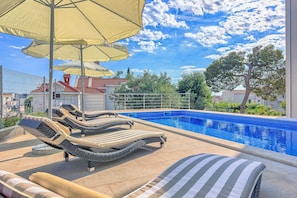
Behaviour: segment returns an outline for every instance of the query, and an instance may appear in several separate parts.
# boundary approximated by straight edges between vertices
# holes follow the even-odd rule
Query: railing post
[[[190,109],[190,93],[188,93],[188,109]]]
[[[127,101],[126,100],[127,94],[124,94],[124,110],[128,109],[127,108],[126,103]]]
[[[146,109],[145,100],[145,92],[143,95],[143,108]]]

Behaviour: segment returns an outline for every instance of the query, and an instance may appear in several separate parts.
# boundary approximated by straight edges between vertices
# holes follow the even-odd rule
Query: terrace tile
[[[295,198],[297,193],[297,182],[296,178],[297,172],[297,157],[293,157],[273,152],[246,146],[235,143],[185,131],[168,127],[161,128],[159,125],[150,124],[137,120],[134,129],[142,129],[156,131],[164,131],[168,139],[163,148],[159,149],[153,149],[147,148],[137,151],[122,159],[106,163],[95,163],[96,170],[91,173],[87,171],[87,162],[76,157],[70,157],[69,162],[65,162],[63,158],[63,152],[59,152],[47,155],[37,155],[32,153],[32,147],[41,143],[30,134],[20,135],[4,142],[0,143],[0,165],[1,169],[15,173],[23,177],[27,178],[33,173],[39,171],[48,172],[66,179],[116,198],[121,197],[139,187],[156,176],[169,166],[178,160],[189,155],[200,153],[212,153],[249,159],[263,162],[268,167],[264,170],[261,187],[260,197],[265,198],[269,197],[274,198],[284,197],[289,198]],[[150,146],[160,146],[154,143]]]

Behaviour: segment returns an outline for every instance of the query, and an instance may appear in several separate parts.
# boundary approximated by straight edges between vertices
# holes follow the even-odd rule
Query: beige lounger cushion
[[[64,197],[71,197],[69,198],[75,197],[79,197],[84,198],[82,197],[91,198],[109,198],[109,196],[103,194],[92,190],[61,178],[44,172],[39,172],[32,174],[29,179],[34,182],[54,192],[63,196]]]
[[[34,119],[42,121],[52,128],[56,133],[61,136],[52,141],[47,138],[39,137],[42,140],[46,142],[51,143],[58,145],[65,139],[66,139],[75,144],[82,146],[90,147],[100,149],[109,148],[118,146],[122,146],[141,139],[156,137],[161,137],[165,134],[161,132],[154,132],[142,130],[123,130],[115,131],[111,133],[105,133],[89,136],[82,137],[78,138],[70,136],[68,128],[57,122],[53,123],[52,121],[45,117],[40,117],[26,116]]]
[[[89,136],[86,136],[81,138],[77,138],[70,136],[66,138],[73,143],[79,144],[80,146],[84,146],[101,149],[114,147],[118,146],[122,146],[141,139],[156,137],[160,137],[164,136],[164,133],[158,132],[153,132],[141,130],[122,130],[118,131],[115,131],[111,133],[106,133]]]
[[[117,121],[117,120],[121,121],[122,120],[126,120],[122,118],[108,118],[110,117],[105,118],[93,119],[95,120],[82,121],[77,119],[71,114],[66,110],[62,108],[59,108],[59,111],[63,113],[65,115],[58,119],[64,120],[66,116],[74,122],[80,125],[87,127],[94,127],[99,125],[99,126],[104,124],[109,123],[112,121]]]

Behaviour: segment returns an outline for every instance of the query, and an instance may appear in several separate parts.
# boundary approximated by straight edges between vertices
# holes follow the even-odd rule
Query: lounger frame
[[[167,139],[166,136],[160,133],[152,133],[132,141],[123,139],[122,143],[117,140],[116,144],[109,147],[109,145],[98,145],[94,142],[89,140],[99,138],[105,134],[99,134],[91,136],[87,141],[82,138],[72,137],[64,133],[63,128],[47,118],[36,117],[32,116],[25,116],[19,124],[22,127],[27,131],[42,141],[51,146],[58,149],[62,149],[64,151],[64,155],[65,161],[69,161],[69,155],[76,156],[83,159],[88,161],[88,169],[90,170],[95,167],[90,162],[107,162],[116,160],[122,158],[148,144],[155,142],[159,142],[161,148]],[[123,130],[121,131],[117,131],[117,133],[128,133],[136,130]],[[116,132],[108,132],[111,134]]]
[[[77,129],[81,130],[82,135],[84,135],[87,133],[99,133],[106,129],[118,126],[123,126],[123,125],[127,126],[131,129],[134,125],[134,123],[132,120],[119,118],[108,118],[111,120],[108,122],[103,122],[99,119],[101,118],[94,120],[88,122],[90,122],[94,123],[95,121],[99,124],[94,125],[94,124],[87,125],[88,121],[82,121],[76,119],[71,115],[66,113],[64,109],[58,108],[54,108],[52,113],[54,122],[55,121],[57,121],[66,126],[71,130],[72,129]]]
[[[111,116],[118,117],[118,113],[114,112],[106,111],[95,111],[91,113],[89,113],[85,112],[84,115],[86,119],[92,119],[97,118],[101,116]],[[83,114],[75,105],[71,104],[62,104],[61,107],[65,109],[71,113],[72,115],[76,116],[77,119],[81,118]]]

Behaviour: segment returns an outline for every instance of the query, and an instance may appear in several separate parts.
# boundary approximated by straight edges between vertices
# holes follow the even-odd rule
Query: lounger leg
[[[167,137],[161,137],[160,147],[162,148],[166,141],[167,141]]]
[[[88,161],[88,171],[91,172],[95,171],[95,166],[93,166],[91,161]]]
[[[69,160],[69,154],[66,152],[64,152],[64,156],[65,162],[68,162]]]

